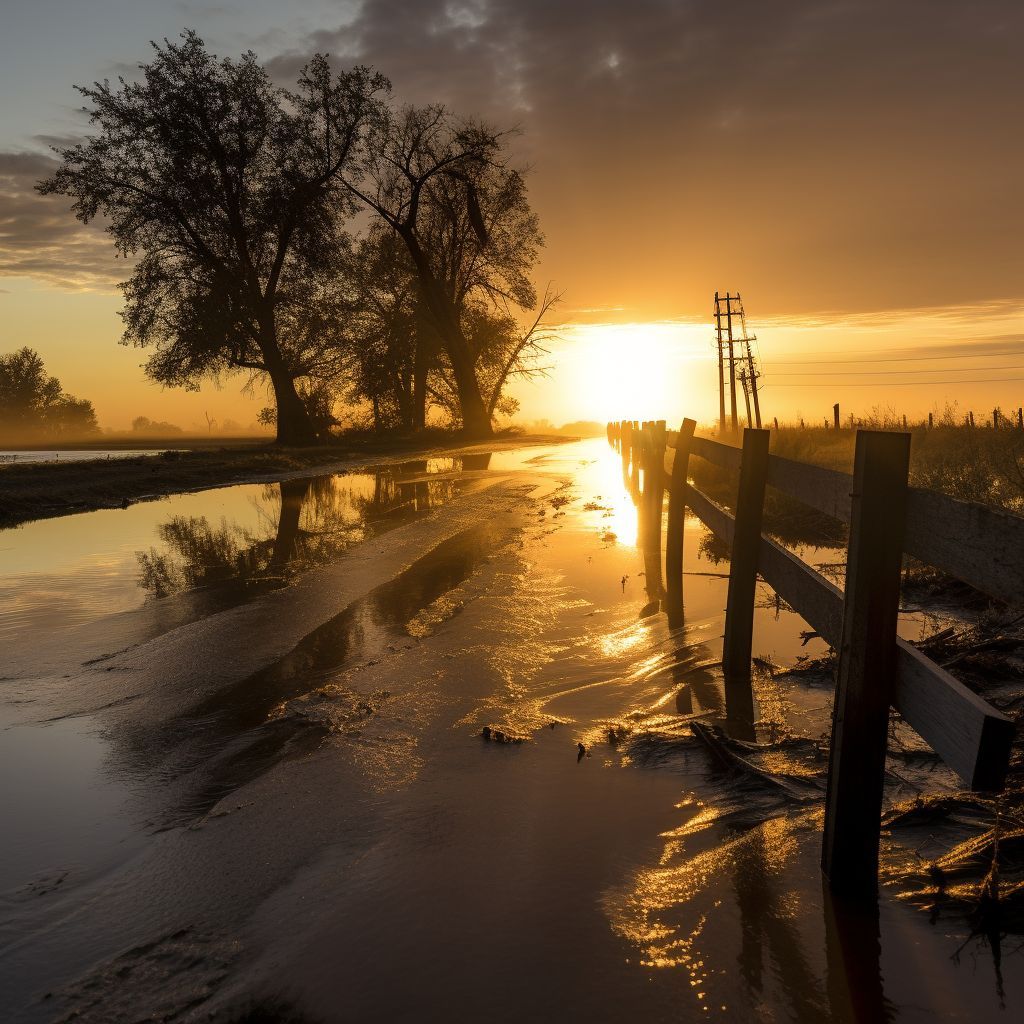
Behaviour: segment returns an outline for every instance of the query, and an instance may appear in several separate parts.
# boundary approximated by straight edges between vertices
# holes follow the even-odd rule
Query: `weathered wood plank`
[[[682,615],[683,549],[685,518],[685,499],[689,454],[688,444],[696,426],[695,420],[685,418],[676,436],[675,454],[670,456],[667,450],[663,453],[662,460],[664,469],[663,478],[669,497],[666,544],[666,568],[665,572],[668,610],[672,621]]]
[[[912,488],[908,499],[906,552],[921,561],[947,572],[986,594],[1011,603],[1019,603],[1024,597],[1024,517],[974,502],[968,502],[919,488]]]
[[[883,805],[890,708],[894,703],[898,676],[897,632],[911,442],[910,434],[859,430],[856,439],[853,500],[847,559],[843,619],[834,697],[821,865],[833,889],[867,894],[877,888],[880,817]]]
[[[900,639],[897,643],[898,665],[898,681],[893,703],[902,716],[942,759],[955,772],[974,789],[999,790],[1004,785],[1015,728],[1014,722],[998,711],[907,642]]]
[[[768,485],[842,522],[849,523],[851,511],[851,496],[854,480],[851,475],[771,455],[769,459]]]
[[[741,450],[737,447],[720,443],[709,439],[695,436],[691,441],[691,453],[728,470],[738,472],[740,468],[741,458]]]
[[[796,555],[772,541],[762,537],[759,555],[759,573],[776,593],[833,647],[838,646],[841,637],[843,602],[842,590],[801,561]]]
[[[964,501],[922,488],[909,488],[904,548],[906,553],[967,583],[983,593],[1011,603],[1019,603],[1024,595],[1024,517],[979,503]],[[768,485],[844,523],[850,522],[852,479],[850,475],[772,455],[769,459]]]
[[[732,545],[735,521],[731,514],[716,504],[704,493],[692,485],[687,485],[687,504],[691,509],[713,533],[728,544]]]

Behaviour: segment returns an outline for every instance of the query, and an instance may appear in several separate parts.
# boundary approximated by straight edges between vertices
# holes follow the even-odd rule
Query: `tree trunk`
[[[421,302],[417,310],[412,393],[412,427],[415,432],[425,430],[426,422],[429,375],[435,349],[432,324],[428,323],[428,318]]]
[[[297,393],[294,380],[286,366],[277,343],[273,313],[272,309],[266,321],[261,324],[259,343],[265,367],[271,381],[275,396],[277,425],[277,443],[292,446],[306,446],[315,444],[317,440],[316,431],[305,404]]]
[[[493,436],[491,420],[480,392],[471,351],[460,324],[458,310],[450,297],[446,294],[434,275],[415,235],[410,231],[400,232],[408,248],[419,278],[423,297],[430,312],[440,340],[448,354],[455,378],[464,432],[471,438],[485,438]]]
[[[305,405],[296,391],[293,379],[282,369],[277,372],[269,371],[276,401],[277,428],[276,440],[278,444],[293,446],[307,446],[315,444],[317,440],[316,432]]]

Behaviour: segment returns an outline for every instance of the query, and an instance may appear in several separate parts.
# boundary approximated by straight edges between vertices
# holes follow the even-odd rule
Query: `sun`
[[[587,409],[586,418],[601,421],[624,419],[664,418],[674,422],[684,415],[703,417],[712,407],[705,394],[707,384],[713,386],[714,363],[706,325],[671,323],[583,325],[573,328],[576,379],[573,385],[581,390],[578,395],[564,397]]]

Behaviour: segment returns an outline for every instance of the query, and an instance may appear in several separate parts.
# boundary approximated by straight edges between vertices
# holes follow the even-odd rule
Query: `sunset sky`
[[[762,407],[768,416],[822,418],[836,400],[853,413],[887,405],[916,416],[951,401],[978,411],[1024,406],[1024,142],[1020,54],[1024,6],[1010,2],[732,2],[493,0],[422,0],[189,2],[185,0],[4,0],[0,77],[0,352],[33,345],[70,392],[94,400],[102,426],[120,428],[141,413],[188,427],[210,414],[249,424],[266,399],[240,395],[238,380],[198,394],[162,391],[141,376],[142,352],[120,347],[117,282],[124,273],[103,233],[75,223],[64,200],[36,196],[31,185],[52,166],[46,146],[84,131],[73,83],[126,74],[149,55],[148,41],[194,27],[220,55],[252,47],[285,82],[314,50],[377,66],[404,100],[445,102],[463,112],[522,127],[517,153],[532,169],[531,194],[548,241],[537,279],[566,292],[550,379],[518,388],[524,419],[713,416],[717,408],[710,313],[715,289],[742,291],[765,371]]]

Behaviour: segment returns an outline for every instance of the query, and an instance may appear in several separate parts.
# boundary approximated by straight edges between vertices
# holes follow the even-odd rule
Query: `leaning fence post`
[[[833,719],[822,858],[822,868],[834,890],[850,892],[873,892],[877,885],[878,847],[889,717],[896,671],[896,642],[910,447],[910,434],[860,431],[857,436],[842,629]]]
[[[739,483],[731,557],[723,650],[723,671],[727,679],[749,680],[751,669],[751,648],[757,569],[761,537],[764,497],[767,476],[770,430],[746,428],[744,432]]]
[[[670,616],[676,616],[682,609],[683,581],[683,548],[688,467],[691,441],[697,424],[693,419],[685,418],[682,422],[677,436],[669,488],[669,502],[666,533],[666,581],[667,603]]]

